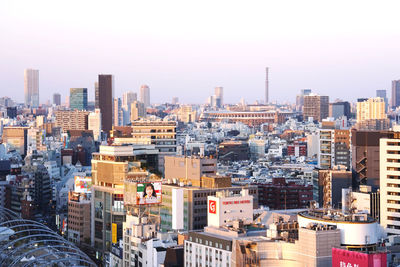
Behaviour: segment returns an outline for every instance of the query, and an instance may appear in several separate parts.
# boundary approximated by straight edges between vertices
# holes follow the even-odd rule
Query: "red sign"
[[[240,201],[223,201],[222,203],[223,205],[238,204],[247,204],[252,202],[249,200],[242,200]]]
[[[216,201],[212,200],[209,200],[209,213],[217,214],[216,213],[216,209],[217,209],[216,205]]]
[[[369,254],[353,251],[343,250],[345,249],[332,248],[332,267],[362,267],[366,266],[371,267],[387,267],[387,254],[383,252],[384,253],[373,253]]]

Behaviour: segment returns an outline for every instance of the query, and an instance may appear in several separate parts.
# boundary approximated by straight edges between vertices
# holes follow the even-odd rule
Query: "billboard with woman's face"
[[[161,204],[162,201],[161,190],[162,185],[161,182],[139,182],[138,184],[137,182],[136,203],[137,205],[156,204]]]

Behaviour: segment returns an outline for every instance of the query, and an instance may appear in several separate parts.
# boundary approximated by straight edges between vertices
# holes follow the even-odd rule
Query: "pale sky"
[[[40,102],[52,99],[53,92],[61,92],[63,102],[71,87],[85,87],[89,89],[89,98],[93,99],[95,82],[99,73],[115,75],[115,96],[122,96],[123,92],[130,90],[138,92],[141,84],[149,84],[152,103],[169,102],[173,96],[179,96],[180,102],[193,103],[204,103],[209,95],[214,94],[214,87],[223,85],[225,102],[236,103],[243,97],[249,104],[264,97],[265,67],[270,67],[270,100],[295,102],[295,96],[302,88],[311,88],[313,92],[330,96],[332,101],[336,98],[353,101],[358,97],[373,97],[376,89],[387,89],[390,98],[391,80],[400,79],[400,1],[329,1],[261,1],[175,1],[171,0],[155,1],[82,1],[0,0],[0,96],[6,95],[18,101],[23,102],[23,69],[28,68],[40,69]]]

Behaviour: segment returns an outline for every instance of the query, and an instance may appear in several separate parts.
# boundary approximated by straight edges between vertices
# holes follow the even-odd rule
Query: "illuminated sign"
[[[212,200],[209,200],[209,213],[216,214],[216,209],[217,209],[216,205],[216,201]]]
[[[136,200],[136,204],[139,205],[156,204],[160,204],[162,201],[162,183],[160,182],[140,182],[142,183],[137,183]]]
[[[75,176],[75,192],[80,193],[89,193],[91,192],[92,180],[90,177],[87,177]]]

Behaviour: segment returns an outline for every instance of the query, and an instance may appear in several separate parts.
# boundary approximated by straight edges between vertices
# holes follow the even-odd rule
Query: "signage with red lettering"
[[[209,200],[209,213],[217,214],[216,213],[216,209],[217,209],[216,205],[216,201],[212,200]]]
[[[369,254],[353,251],[343,250],[345,249],[332,248],[332,267],[360,267],[364,266],[375,267],[387,267],[387,257],[386,253],[373,253]]]

